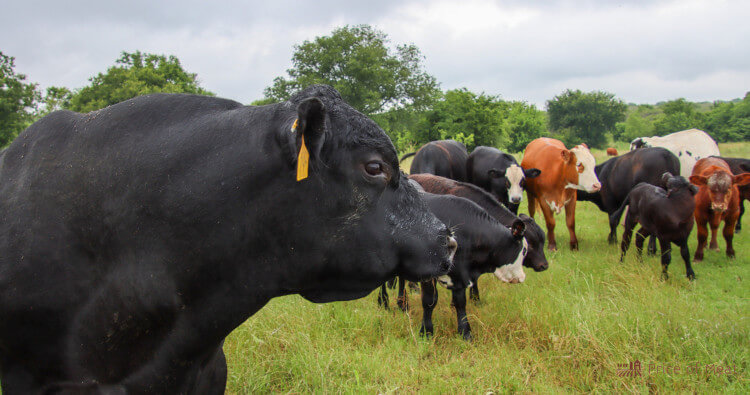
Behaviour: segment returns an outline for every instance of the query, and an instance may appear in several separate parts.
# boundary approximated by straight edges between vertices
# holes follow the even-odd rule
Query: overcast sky
[[[742,97],[750,88],[750,0],[670,1],[523,1],[457,0],[443,1],[401,0],[338,1],[332,0],[302,1],[270,0],[259,1],[187,0],[174,1],[136,0],[114,2],[69,0],[43,1],[3,1],[0,16],[0,51],[16,58],[16,70],[42,86],[62,86],[74,89],[88,85],[90,78],[112,66],[122,51],[137,51],[177,56],[186,70],[198,75],[200,85],[218,95],[245,103],[263,97],[263,89],[290,67],[294,45],[326,34],[343,25],[369,24],[387,33],[393,45],[413,43],[424,53],[426,71],[436,77],[444,90],[464,87],[511,100],[523,100],[544,108],[546,101],[568,89],[609,91],[626,102],[651,103],[683,97],[692,101],[729,100]]]

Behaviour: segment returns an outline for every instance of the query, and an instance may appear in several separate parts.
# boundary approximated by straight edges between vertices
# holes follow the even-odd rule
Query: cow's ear
[[[504,177],[504,172],[501,172],[497,169],[494,168],[489,170],[488,169],[487,173],[490,178],[499,178]]]
[[[743,173],[733,177],[733,184],[735,184],[739,186],[750,184],[750,173]]]
[[[666,188],[668,182],[673,176],[670,172],[666,172],[662,174],[661,182],[663,187]]]
[[[520,239],[524,236],[526,227],[524,222],[519,219],[515,219],[510,228],[512,234],[515,239]]]
[[[325,119],[326,110],[322,101],[315,97],[303,100],[297,107],[298,117],[296,123],[297,136],[296,141],[298,151],[302,149],[303,139],[304,136],[304,144],[309,152],[311,158],[317,158],[324,143],[326,130]]]
[[[536,168],[531,168],[529,169],[525,169],[523,170],[525,178],[534,178],[538,177],[541,173],[541,170]]]
[[[573,155],[571,151],[566,149],[566,150],[561,151],[561,155],[565,163],[571,162],[570,161]]]
[[[691,177],[690,175],[689,181],[693,184],[699,186],[705,186],[707,183],[707,178],[703,176],[696,175],[692,175]]]

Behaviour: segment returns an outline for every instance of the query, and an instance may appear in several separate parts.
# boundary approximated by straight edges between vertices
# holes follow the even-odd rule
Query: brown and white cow
[[[575,233],[575,222],[576,188],[590,193],[598,191],[602,186],[594,171],[595,165],[595,160],[585,143],[568,150],[561,141],[549,138],[538,138],[529,143],[525,151],[521,166],[525,168],[536,168],[542,171],[538,177],[528,179],[526,186],[530,216],[534,217],[537,202],[543,213],[547,227],[548,246],[549,250],[556,250],[556,243],[554,231],[555,225],[554,215],[565,209],[566,215],[566,222],[570,236],[570,245],[572,249],[578,249],[578,242]]]
[[[734,257],[735,253],[732,243],[735,227],[739,214],[740,195],[738,190],[738,186],[750,184],[750,173],[745,173],[734,175],[729,166],[724,160],[713,157],[698,160],[693,169],[693,173],[690,178],[690,182],[698,186],[699,190],[695,197],[696,202],[695,213],[695,218],[697,225],[697,232],[698,244],[693,261],[702,261],[708,233],[707,224],[710,225],[712,234],[709,249],[719,250],[717,240],[717,234],[720,223],[724,221],[723,235],[727,245],[726,253],[727,257]]]

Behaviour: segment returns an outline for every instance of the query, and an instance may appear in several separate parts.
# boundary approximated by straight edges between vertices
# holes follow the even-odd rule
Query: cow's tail
[[[413,156],[416,154],[416,150],[415,152],[408,153],[404,155],[400,158],[399,163],[403,162],[406,158]]]
[[[621,205],[615,212],[610,215],[610,218],[620,218],[623,213],[625,209],[630,203],[630,191],[628,194]]]

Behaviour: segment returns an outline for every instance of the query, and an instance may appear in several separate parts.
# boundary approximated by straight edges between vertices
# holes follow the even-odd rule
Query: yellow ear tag
[[[303,180],[308,177],[309,157],[309,153],[305,144],[304,135],[302,135],[302,142],[299,154],[297,160],[297,175],[296,180],[299,181]],[[298,120],[295,120],[292,130],[296,131],[298,124]]]

